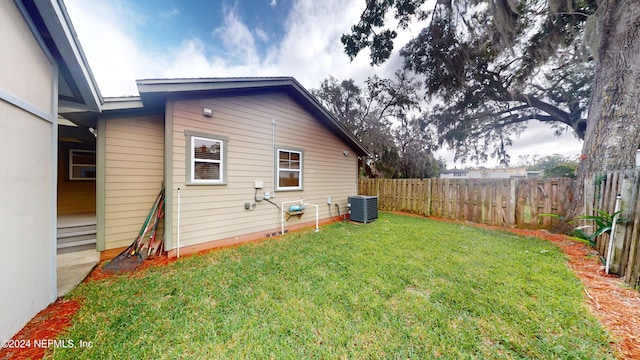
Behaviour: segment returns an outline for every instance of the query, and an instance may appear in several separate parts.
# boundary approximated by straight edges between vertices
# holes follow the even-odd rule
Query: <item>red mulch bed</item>
[[[568,257],[569,265],[582,282],[585,289],[585,300],[590,310],[610,332],[615,340],[611,345],[619,359],[640,359],[640,293],[623,285],[622,281],[618,278],[604,274],[597,256],[592,256],[594,251],[583,244],[570,240],[567,236],[541,231],[505,228],[480,224],[467,224],[485,228],[507,230],[519,235],[538,237],[553,242],[563,250]],[[18,333],[14,336],[12,340],[29,340],[54,339],[71,325],[71,320],[81,306],[81,301],[59,299],[39,313]],[[0,349],[0,360],[9,359],[38,359],[44,356],[46,348],[27,347],[19,349]],[[164,266],[176,260],[163,257],[156,257],[144,261],[137,271],[141,271],[154,266]],[[83,282],[95,281],[114,276],[110,274],[104,274],[100,265]],[[439,221],[451,221],[446,219],[432,218]]]
[[[74,300],[67,300],[59,299],[45,309],[41,311],[19,332],[11,340],[23,341],[8,345],[17,345],[18,347],[6,348],[0,349],[0,359],[38,359],[42,358],[47,350],[47,346],[38,346],[33,341],[50,340],[55,340],[59,334],[71,325],[71,320],[81,306],[81,302]]]

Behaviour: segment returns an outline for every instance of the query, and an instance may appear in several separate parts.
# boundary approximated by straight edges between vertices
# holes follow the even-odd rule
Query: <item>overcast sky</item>
[[[421,29],[417,26],[399,33],[394,54],[385,64],[374,68],[369,65],[368,52],[362,52],[352,63],[343,51],[340,36],[356,23],[365,5],[366,0],[103,0],[64,0],[70,17],[103,97],[137,95],[135,79],[167,78],[214,77],[293,76],[308,89],[319,87],[321,81],[331,75],[340,80],[351,78],[362,84],[367,77],[374,74],[383,77],[389,77],[402,65],[397,50]],[[533,124],[515,143],[509,151],[514,164],[519,155],[550,154],[577,155],[582,145],[573,135],[556,138],[547,126]],[[461,167],[460,163],[454,164],[451,153],[444,150],[436,153],[445,157],[449,167]]]

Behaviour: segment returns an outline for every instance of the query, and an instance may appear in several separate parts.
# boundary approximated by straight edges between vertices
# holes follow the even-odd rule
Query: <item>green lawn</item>
[[[580,282],[567,267],[561,250],[546,241],[467,226],[381,212],[379,220],[369,224],[337,223],[321,228],[320,232],[305,231],[266,241],[181,259],[169,266],[150,269],[135,277],[121,276],[82,285],[68,296],[84,299],[84,307],[77,313],[70,331],[59,338],[92,342],[92,348],[55,349],[54,358],[260,358],[332,358],[559,359],[613,359],[606,332],[585,308]]]

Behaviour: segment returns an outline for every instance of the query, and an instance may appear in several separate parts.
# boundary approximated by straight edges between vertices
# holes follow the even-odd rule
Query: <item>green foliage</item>
[[[614,220],[616,224],[624,223],[627,220],[619,217],[622,212],[622,210],[612,213],[611,214],[603,210],[594,209],[595,215],[584,215],[580,216],[575,220],[567,221],[567,223],[571,224],[581,220],[593,221],[594,226],[580,226],[576,227],[571,231],[574,239],[585,243],[595,248],[597,244],[597,237],[603,234],[610,234],[613,228]],[[545,216],[557,218],[561,220],[565,220],[564,217],[554,214],[542,214],[539,216]],[[593,231],[584,231],[591,228],[593,228]]]
[[[147,269],[132,276],[124,275],[80,285],[69,297],[82,299],[83,306],[74,318],[72,326],[61,338],[93,342],[91,348],[54,348],[50,356],[55,359],[234,359],[367,358],[467,359],[614,359],[607,334],[585,307],[582,285],[567,266],[563,252],[551,243],[536,238],[516,236],[510,233],[381,212],[379,219],[365,226],[348,223],[336,223],[323,227],[320,232],[307,231],[292,233],[276,239],[182,258],[167,266]]]
[[[524,131],[530,119],[548,123],[558,135],[571,129],[582,139],[586,129],[586,115],[594,72],[594,63],[582,41],[586,20],[598,9],[595,1],[557,1],[549,3],[545,0],[519,1],[472,1],[466,0],[436,1],[433,9],[425,9],[425,0],[368,1],[358,23],[351,28],[351,33],[341,36],[345,51],[352,60],[362,49],[369,48],[372,66],[384,63],[391,53],[396,31],[385,28],[388,13],[392,13],[402,28],[414,21],[425,25],[422,31],[402,48],[400,54],[404,59],[403,68],[421,75],[428,96],[433,97],[439,105],[425,118],[438,136],[439,142],[456,150],[456,158],[483,162],[491,155],[506,164],[509,158],[505,148]]]
[[[606,174],[602,174],[594,177],[594,189],[595,199],[598,200],[601,198],[601,191],[602,183],[606,181],[607,177],[607,175]]]
[[[575,174],[578,164],[559,164],[554,166],[544,169],[544,178],[553,178],[564,177],[575,178],[577,174]]]
[[[560,155],[560,154],[551,155],[542,157],[535,155],[521,155],[518,159],[518,164],[521,166],[526,166],[528,170],[542,170],[545,178],[566,177],[575,178],[575,174],[578,164],[574,157]]]
[[[408,114],[419,110],[419,93],[420,83],[405,72],[396,72],[394,79],[384,79],[374,76],[367,79],[365,87],[361,88],[352,79],[340,81],[332,77],[323,81],[318,89],[312,89],[311,93],[360,141],[365,145],[372,154],[369,159],[367,175],[374,177],[397,178],[411,178],[436,177],[446,165],[435,159],[430,149],[434,147],[434,141],[422,118],[412,117]]]
[[[596,245],[596,238],[603,234],[610,234],[613,228],[615,219],[615,225],[627,221],[618,217],[622,211],[618,211],[611,214],[603,210],[595,210],[597,215],[585,215],[577,217],[580,220],[584,220],[593,221],[595,225],[594,230],[591,234],[587,234],[580,228],[576,228],[574,231],[576,236],[584,240],[594,248]]]
[[[530,155],[520,155],[518,158],[518,164],[521,166],[526,166],[528,170],[544,170],[558,165],[565,164],[577,164],[577,160],[575,156],[566,156],[559,154],[555,154],[542,157],[538,155]]]

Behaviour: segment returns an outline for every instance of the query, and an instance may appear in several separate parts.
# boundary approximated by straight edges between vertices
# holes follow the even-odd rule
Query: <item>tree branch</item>
[[[521,94],[508,93],[503,97],[495,100],[510,101],[515,101],[525,103],[532,107],[543,111],[549,114],[553,120],[544,120],[547,121],[554,121],[561,122],[572,127],[575,124],[572,124],[569,113],[555,106],[541,100],[533,95]]]

